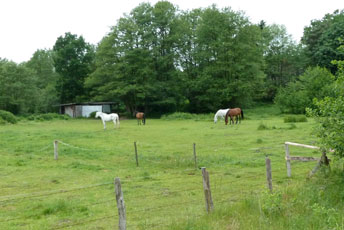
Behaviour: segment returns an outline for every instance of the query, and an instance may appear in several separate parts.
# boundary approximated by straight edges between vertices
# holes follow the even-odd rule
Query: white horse
[[[114,113],[108,114],[101,112],[97,112],[95,116],[95,118],[96,118],[100,117],[104,126],[104,131],[106,128],[106,121],[112,121],[114,122],[114,126],[116,129],[116,124],[119,128],[120,124],[119,118],[118,114]]]
[[[229,108],[227,109],[219,109],[216,113],[214,117],[214,123],[217,123],[217,119],[220,117],[222,119],[224,119],[226,115],[227,111],[228,113]]]

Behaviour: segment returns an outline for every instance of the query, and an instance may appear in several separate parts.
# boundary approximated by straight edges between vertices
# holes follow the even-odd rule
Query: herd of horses
[[[240,108],[231,108],[233,109],[227,108],[229,109],[221,109],[217,111],[214,117],[214,123],[217,123],[218,118],[221,118],[225,120],[225,125],[229,124],[228,123],[228,117],[230,118],[229,123],[230,124],[236,124],[241,123],[241,120],[244,119],[244,114],[242,109]],[[116,113],[107,114],[102,112],[97,112],[95,116],[95,118],[96,118],[100,117],[104,127],[104,131],[106,128],[106,122],[109,121],[113,121],[114,125],[115,128],[120,126],[119,115]],[[135,112],[134,114],[137,119],[138,125],[145,125],[146,123],[145,113],[141,112]],[[234,123],[234,119],[235,117],[235,121]]]

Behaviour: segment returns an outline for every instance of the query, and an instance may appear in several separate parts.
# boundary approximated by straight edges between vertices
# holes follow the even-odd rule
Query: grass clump
[[[17,118],[10,112],[2,110],[0,110],[0,119],[1,117],[0,124],[5,124],[5,122],[15,124],[17,123]]]
[[[269,127],[263,123],[260,123],[258,127],[257,126],[257,130],[269,130]]]
[[[284,123],[288,123],[303,122],[307,122],[307,119],[305,115],[292,115],[284,117]]]

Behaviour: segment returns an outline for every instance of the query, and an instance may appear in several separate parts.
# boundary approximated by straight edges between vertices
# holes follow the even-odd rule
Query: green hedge
[[[2,110],[0,110],[0,117],[2,121],[0,123],[4,124],[5,122],[15,124],[17,123],[17,118],[10,112]]]

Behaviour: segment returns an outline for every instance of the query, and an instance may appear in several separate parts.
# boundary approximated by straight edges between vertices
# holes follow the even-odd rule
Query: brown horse
[[[238,120],[240,124],[241,119],[244,119],[243,109],[242,111],[240,108],[232,108],[234,109],[229,109],[226,114],[225,117],[225,123],[227,126],[228,122],[228,116],[230,116],[230,125],[232,121],[233,125],[234,123],[233,117],[236,117],[236,124],[238,124]]]
[[[136,116],[138,123],[138,125],[141,125],[141,122],[144,126],[145,124],[145,114],[142,112],[136,112],[135,116]]]

